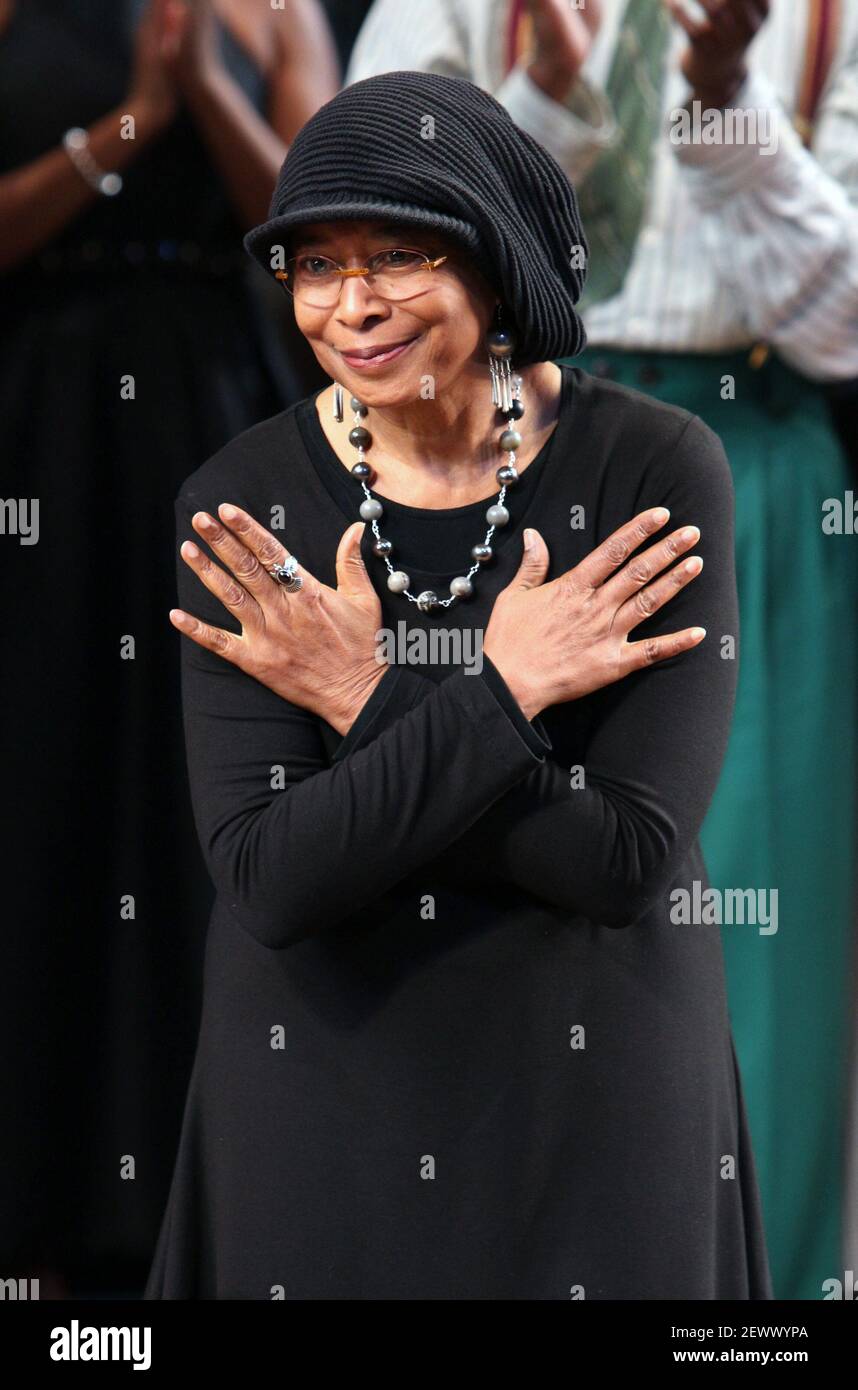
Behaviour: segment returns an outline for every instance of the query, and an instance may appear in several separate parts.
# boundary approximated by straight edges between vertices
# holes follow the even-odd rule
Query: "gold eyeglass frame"
[[[328,257],[321,256],[322,259],[330,260],[340,278],[340,285],[338,289],[337,296],[331,303],[336,303],[340,294],[343,280],[348,277],[363,276],[375,274],[368,266],[356,267],[345,267],[341,266]],[[380,249],[375,255],[391,251],[405,251],[424,257],[424,266],[419,268],[435,269],[448,259],[448,254],[432,259],[416,248],[404,246],[393,246]],[[284,290],[294,299],[294,290],[286,283],[290,273],[286,270],[278,270],[274,274]],[[291,257],[287,265],[298,258]]]

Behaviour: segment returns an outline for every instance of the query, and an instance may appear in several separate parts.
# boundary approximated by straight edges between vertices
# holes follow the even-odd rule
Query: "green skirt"
[[[858,535],[823,532],[826,499],[844,501],[853,481],[820,389],[771,355],[760,369],[750,367],[747,353],[701,356],[592,348],[569,361],[697,414],[720,436],[730,462],[736,496],[736,561],[740,614],[739,678],[736,707],[722,775],[700,834],[712,887],[766,889],[777,889],[777,930],[764,935],[756,925],[722,926],[730,1013],[760,1183],[775,1298],[821,1299],[823,1280],[844,1277],[841,1245],[856,847],[856,714],[858,706]],[[735,399],[722,399],[723,378],[733,377]]]

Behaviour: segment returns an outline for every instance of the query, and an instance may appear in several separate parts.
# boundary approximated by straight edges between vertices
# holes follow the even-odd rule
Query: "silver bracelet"
[[[119,193],[123,185],[123,181],[119,173],[103,171],[93,157],[89,150],[89,137],[85,128],[73,127],[66,131],[63,137],[62,144],[72,163],[78,172],[88,185],[104,196],[112,197]]]

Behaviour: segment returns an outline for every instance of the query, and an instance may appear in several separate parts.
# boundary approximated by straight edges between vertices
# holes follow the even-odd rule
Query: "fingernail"
[[[229,521],[234,520],[238,513],[234,507],[228,504],[222,504],[219,509],[219,511],[222,517]]]
[[[680,539],[683,541],[690,541],[696,538],[700,534],[699,529],[695,526],[687,526],[681,533]]]
[[[533,531],[529,528],[525,528],[523,535],[523,540],[524,550],[527,551],[532,548],[533,540]]]
[[[660,525],[667,521],[670,515],[670,511],[667,509],[662,507],[654,510],[653,514],[653,518],[656,524]]]
[[[706,634],[706,629],[702,627],[694,627],[691,631],[692,637],[696,640],[702,639]]]
[[[192,558],[196,558],[200,553],[198,548],[192,541],[187,541],[183,543],[183,551]]]

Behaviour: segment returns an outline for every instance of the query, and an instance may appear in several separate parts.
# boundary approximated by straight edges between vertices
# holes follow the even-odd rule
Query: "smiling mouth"
[[[347,364],[359,369],[364,369],[385,364],[400,356],[421,336],[417,334],[410,338],[397,343],[350,350],[339,349],[340,355]]]

